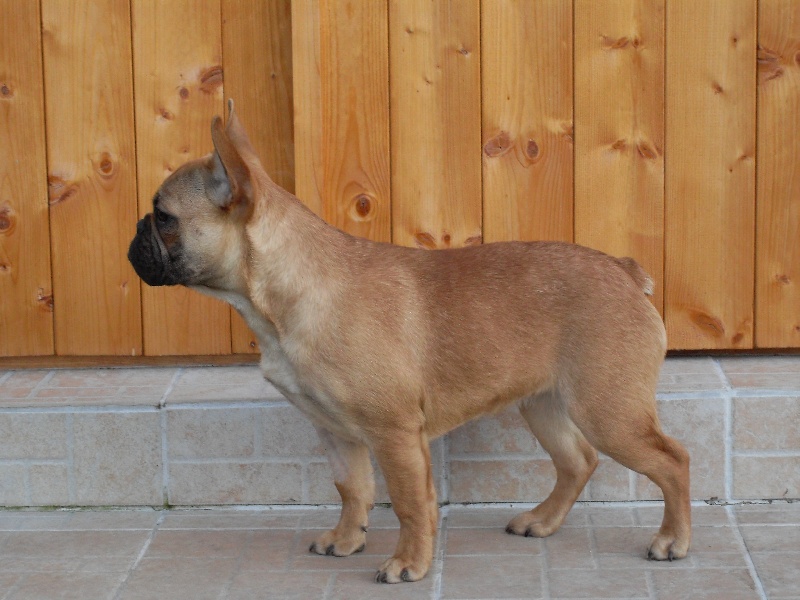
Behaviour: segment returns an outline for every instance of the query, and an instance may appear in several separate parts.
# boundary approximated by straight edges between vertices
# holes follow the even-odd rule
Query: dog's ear
[[[217,205],[226,210],[230,210],[236,207],[251,207],[253,194],[250,168],[242,157],[253,151],[245,134],[233,111],[233,104],[230,100],[229,107],[228,127],[223,128],[222,120],[218,115],[212,120],[211,131],[214,148],[212,159],[212,199]]]

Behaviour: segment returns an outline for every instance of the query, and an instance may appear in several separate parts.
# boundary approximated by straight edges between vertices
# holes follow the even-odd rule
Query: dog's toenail
[[[401,579],[406,582],[410,582],[411,580],[408,569],[404,568],[401,572]]]
[[[376,580],[381,583],[387,583],[388,581],[388,576],[387,572],[379,572]]]
[[[309,552],[316,553],[316,543],[312,543],[309,548]]]
[[[505,532],[508,534],[514,534],[514,530],[513,529],[510,525],[505,528]]]
[[[526,537],[533,537],[533,534],[531,528],[527,528],[524,535]]]
[[[329,556],[333,556],[334,555],[334,551],[335,549],[334,544],[330,544],[326,549],[325,554]]]
[[[668,561],[670,561],[670,562],[674,560],[674,555],[671,549],[668,553]]]
[[[655,557],[653,551],[652,553],[652,549],[648,549],[647,556],[648,559],[650,560],[654,560]]]
[[[368,531],[368,527],[366,526],[361,526],[361,528],[362,532],[366,533]]]

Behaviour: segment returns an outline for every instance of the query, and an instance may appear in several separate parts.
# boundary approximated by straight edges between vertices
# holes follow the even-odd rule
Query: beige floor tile
[[[442,577],[442,599],[528,598],[533,599],[542,598],[541,566],[541,557],[505,556],[462,556],[445,559]]]
[[[160,530],[181,529],[262,529],[269,528],[296,529],[300,520],[310,511],[276,510],[175,510],[167,512],[159,528]]]
[[[542,550],[540,539],[530,538],[506,533],[503,528],[455,528],[447,531],[446,550],[446,556],[471,555],[540,555]]]
[[[552,571],[548,574],[550,594],[550,598],[591,598],[595,599],[604,598],[645,598],[649,596],[645,572],[633,570],[585,570],[571,569],[560,571]]]
[[[66,600],[101,600],[114,598],[115,593],[124,578],[124,574],[114,573],[48,573],[42,572],[27,574],[17,583],[9,595],[5,596],[3,600],[39,600],[55,598]]]
[[[583,511],[586,516],[585,523],[580,526],[607,527],[623,527],[636,525],[635,509],[623,505],[616,507],[595,507],[589,506],[583,507],[577,506],[573,508],[572,512]]]
[[[590,528],[565,528],[542,540],[547,556],[547,564],[550,569],[562,569],[591,568],[595,567],[595,559],[590,537],[591,533]]]
[[[540,502],[549,495],[555,483],[555,470],[550,459],[511,460],[501,460],[452,460],[450,464],[450,501],[458,502]]]
[[[374,574],[361,572],[345,572],[336,574],[329,598],[333,600],[427,600],[432,598],[434,581],[430,574],[420,581],[412,583],[406,583],[391,585],[375,583]]]
[[[339,517],[341,511],[339,507],[317,509],[310,511],[305,511],[300,522],[300,527],[308,529],[331,529],[337,524]],[[396,515],[392,509],[387,507],[374,507],[369,514],[369,530],[390,528],[395,529],[399,527],[399,521]]]
[[[787,526],[751,525],[743,525],[739,528],[749,551],[753,553],[762,552],[794,552],[800,550],[800,527]]]
[[[800,594],[800,548],[793,552],[753,553],[752,558],[758,575],[764,587],[765,592],[770,599],[787,598],[797,599]]]
[[[730,570],[720,569],[698,569],[689,571],[668,571],[660,570],[652,573],[657,599],[662,600],[673,600],[677,598],[688,598],[700,600],[755,600],[760,598],[755,590],[755,585],[747,569]]]
[[[706,357],[689,357],[685,358],[668,358],[662,367],[657,389],[658,393],[683,393],[703,391],[723,390],[725,385],[718,372],[713,359]]]
[[[736,388],[745,389],[800,390],[800,357],[794,356],[775,356],[771,357],[737,357],[720,359],[721,366],[732,385]]]
[[[76,558],[94,556],[114,556],[119,557],[136,556],[150,536],[150,531],[23,531],[9,532],[7,540],[0,550],[0,557],[34,557],[43,558]]]
[[[35,389],[44,382],[51,372],[47,370],[23,370],[11,372],[8,378],[0,386],[0,405],[7,406],[19,406],[21,402],[24,406],[24,400],[31,397]]]
[[[737,521],[740,525],[753,524],[795,524],[800,525],[800,502],[791,503],[781,502],[773,502],[775,503],[751,505],[741,505],[734,507]]]
[[[770,498],[779,499],[800,497],[800,453],[793,456],[733,456],[732,464],[733,470],[733,497],[741,499],[755,499]]]
[[[217,600],[225,587],[235,574],[236,564],[235,559],[226,558],[204,559],[163,557],[159,558],[144,558],[122,587],[119,600]]]
[[[297,532],[283,529],[264,529],[250,532],[246,547],[242,548],[239,565],[239,571],[285,570],[293,557],[296,546],[296,540],[299,535]]]
[[[335,575],[330,573],[318,572],[313,573],[298,571],[284,573],[271,571],[243,571],[236,574],[224,597],[227,600],[315,600],[323,598]]]
[[[255,431],[258,414],[257,408],[221,409],[208,409],[190,408],[192,409],[167,410],[167,428],[168,448],[170,460],[184,458],[199,460],[206,458],[230,458],[234,457],[249,458],[255,455]]]
[[[710,505],[706,506],[691,506],[692,526],[729,526],[729,522],[726,507],[721,505]],[[638,519],[637,523],[642,526],[655,527],[659,527],[662,521],[664,510],[663,504],[659,506],[640,507],[635,509]]]
[[[492,527],[504,530],[509,521],[517,515],[527,510],[523,508],[481,508],[459,507],[450,507],[447,519],[447,528],[459,528],[463,527],[472,528],[478,527],[483,528],[488,528]]]
[[[65,524],[63,528],[73,530],[138,530],[143,529],[152,530],[163,512],[146,508],[145,510],[133,510],[119,511],[115,510],[103,511],[81,511],[73,512],[71,517]]]
[[[800,397],[754,398],[733,398],[733,450],[793,450],[800,451]]]
[[[258,366],[240,366],[238,367],[220,367],[211,369],[202,367],[184,369],[176,382],[167,398],[167,404],[194,402],[235,401],[246,401],[285,400],[275,388],[265,381]]]
[[[349,558],[358,556],[387,557],[393,553],[399,538],[399,529],[373,529],[368,531],[365,549],[361,553],[355,554],[344,558]],[[295,542],[295,547],[292,553],[296,556],[301,556],[309,553],[309,548],[316,538],[324,533],[326,529],[303,529]],[[331,557],[335,559],[340,557]]]
[[[240,556],[249,543],[252,533],[244,530],[159,530],[153,538],[146,552],[145,558],[173,557],[186,558],[232,558]]]
[[[302,501],[302,468],[300,464],[291,463],[233,462],[186,463],[170,462],[169,500],[174,504],[192,505],[217,504],[244,504],[297,503]]]
[[[450,453],[455,455],[497,453],[511,452],[527,454],[541,458],[547,455],[539,446],[534,436],[516,407],[511,407],[497,414],[483,417],[465,424],[449,434]]]

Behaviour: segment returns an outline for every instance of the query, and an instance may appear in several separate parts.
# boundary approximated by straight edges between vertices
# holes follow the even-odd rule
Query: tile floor
[[[397,537],[397,521],[389,508],[374,509],[365,552],[345,559],[308,554],[308,546],[318,533],[336,523],[337,511],[329,508],[295,508],[78,511],[0,511],[0,599],[145,599],[172,600],[292,598],[305,599],[609,598],[774,599],[800,598],[800,503],[776,502],[772,504],[726,506],[695,505],[693,548],[689,558],[671,563],[648,562],[644,550],[662,515],[658,503],[582,504],[574,508],[563,528],[549,539],[520,538],[503,533],[507,520],[525,507],[491,506],[444,507],[435,563],[423,582],[390,586],[373,583],[375,568],[392,550]]]

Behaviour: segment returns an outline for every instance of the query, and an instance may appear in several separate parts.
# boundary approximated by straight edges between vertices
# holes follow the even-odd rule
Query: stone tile
[[[452,460],[450,467],[450,502],[535,502],[544,500],[552,489],[555,482],[555,470],[550,460],[533,459],[529,460]]]
[[[700,398],[696,399],[676,399],[660,401],[658,405],[659,414],[663,430],[683,443],[690,455],[691,499],[708,499],[714,497],[725,498],[724,473],[725,469],[724,446],[724,400],[720,398]],[[636,490],[637,499],[661,499],[662,495],[659,488],[642,475],[636,474],[637,485]]]
[[[178,369],[172,368],[107,368],[105,369],[78,369],[56,370],[51,378],[33,394],[36,406],[47,405],[158,405]]]
[[[800,390],[800,356],[778,356],[756,357],[739,357],[723,358],[719,361],[727,377],[735,388],[746,389],[795,390]]]
[[[121,600],[185,599],[200,600],[218,600],[227,583],[234,577],[237,560],[230,558],[203,559],[174,557],[161,557],[159,558],[144,558],[125,583],[118,597]]]
[[[800,450],[800,396],[780,398],[733,398],[733,446],[735,450]]]
[[[434,582],[430,574],[420,581],[409,584],[393,585],[379,584],[374,581],[374,573],[354,572],[341,572],[336,574],[330,595],[326,597],[335,600],[427,600],[433,597],[434,587]]]
[[[167,398],[167,404],[191,402],[284,400],[280,393],[264,379],[258,366],[249,366],[229,367],[200,367],[184,369],[176,382]]]
[[[179,529],[245,529],[249,530],[270,528],[289,529],[296,529],[301,518],[309,512],[317,511],[260,510],[256,511],[246,510],[225,511],[219,510],[172,510],[167,513],[159,528],[160,530]]]
[[[4,596],[4,600],[39,600],[47,598],[57,598],[65,600],[85,600],[89,598],[98,600],[114,598],[116,590],[122,582],[125,575],[121,573],[88,573],[41,572],[27,574],[16,585],[9,595]]]
[[[71,518],[64,524],[64,529],[75,530],[145,530],[149,531],[154,528],[161,514],[161,511],[147,509],[145,510],[131,510],[79,511],[71,513]]]
[[[630,470],[609,458],[602,457],[579,499],[585,501],[621,501],[632,500],[630,489]]]
[[[326,572],[311,572],[299,571],[287,572],[261,571],[251,570],[237,573],[230,584],[224,596],[225,600],[251,600],[270,597],[283,600],[305,600],[322,599],[334,575]]]
[[[448,529],[459,528],[496,528],[504,530],[509,521],[517,515],[525,511],[525,508],[472,508],[468,506],[450,506],[447,518],[447,525]]]
[[[297,463],[244,463],[240,462],[210,463],[181,463],[172,462],[170,466],[169,499],[171,504],[197,505],[210,504],[243,504],[298,503],[302,501],[302,467]]]
[[[309,420],[294,406],[267,406],[258,409],[256,427],[260,427],[260,453],[264,456],[289,456],[293,457],[304,456],[324,457],[325,452],[315,429]]]
[[[483,417],[465,424],[449,434],[449,450],[451,455],[498,453],[504,453],[508,452],[528,454],[541,457],[545,456],[528,426],[516,407],[511,407],[497,414]]]
[[[645,598],[649,597],[645,573],[637,570],[586,570],[570,569],[559,571],[550,571],[549,576],[550,598]]]
[[[304,529],[330,529],[334,527],[338,521],[341,510],[337,507],[335,508],[322,508],[305,511],[300,522],[300,527]],[[380,529],[395,529],[399,528],[399,521],[395,513],[391,508],[383,507],[374,507],[369,514],[369,530]]]
[[[442,576],[442,599],[528,598],[533,599],[542,597],[541,568],[541,558],[536,556],[460,556],[446,558]]]
[[[635,527],[631,528],[622,527],[618,528],[599,528],[594,530],[597,552],[611,554],[627,554],[644,557],[652,537],[657,531],[657,527]],[[693,533],[690,554],[703,553],[738,553],[740,550],[736,536],[732,528],[728,527],[693,527]]]
[[[19,406],[20,402],[32,396],[38,385],[40,385],[51,375],[52,371],[46,370],[23,370],[19,371],[12,371],[9,377],[0,386],[0,405],[9,406]]]
[[[739,527],[748,550],[752,553],[763,552],[797,552],[800,547],[800,528],[789,526],[751,525],[742,525]]]
[[[770,457],[748,456],[734,456],[732,461],[733,471],[733,494],[736,499],[769,499],[800,498],[800,453],[796,456],[778,456]]]
[[[671,600],[675,598],[742,600],[757,600],[759,596],[755,590],[755,585],[747,569],[726,570],[722,569],[697,569],[677,571],[663,570],[655,571],[652,575],[656,592],[656,597],[660,600]]]
[[[595,568],[595,560],[590,535],[590,528],[563,528],[542,541],[547,553],[547,562],[550,570],[559,569]]]
[[[706,357],[681,357],[666,359],[662,367],[658,384],[657,393],[686,393],[704,391],[725,390],[725,384],[720,376],[713,359]]]
[[[721,505],[709,505],[705,506],[691,506],[692,527],[705,526],[717,526],[728,527],[730,523],[728,516],[726,507]],[[664,512],[664,505],[657,506],[639,507],[635,509],[637,517],[637,524],[647,527],[659,528],[661,524]]]
[[[66,524],[72,517],[72,512],[64,511],[55,511],[49,512],[23,510],[25,511],[18,511],[0,512],[0,531],[67,529]]]
[[[251,532],[243,530],[158,530],[153,538],[147,550],[145,558],[232,558],[241,555],[251,536]]]
[[[447,556],[472,555],[541,555],[541,545],[538,539],[508,534],[501,526],[491,528],[454,528],[447,531],[446,552]]]
[[[247,540],[247,544],[240,557],[239,567],[240,571],[285,570],[293,554],[296,542],[299,536],[298,532],[282,529],[262,529],[255,531],[251,531]]]
[[[733,507],[737,520],[740,525],[753,524],[793,524],[800,525],[800,502],[791,503],[781,502],[772,502],[774,503],[741,505]]]
[[[136,557],[151,533],[142,529],[142,531],[16,531],[8,533],[6,542],[0,549],[1,562],[7,557],[33,557],[41,559],[62,558],[70,559],[93,556],[108,557]]]
[[[66,458],[67,451],[66,415],[53,413],[13,413],[0,413],[0,439],[4,441],[0,445],[0,459],[53,459]]]
[[[139,412],[78,413],[73,415],[74,457],[76,495],[75,502],[80,505],[159,505],[163,503],[162,481],[161,438],[159,415],[154,412]]]
[[[25,484],[25,466],[18,464],[0,464],[0,505],[12,507],[24,506],[28,504],[28,496]]]
[[[636,520],[635,509],[627,506],[623,505],[608,507],[600,507],[588,506],[580,507],[586,515],[586,524],[595,527],[626,527],[633,526],[637,524]],[[572,512],[577,512],[574,507]]]
[[[797,549],[793,552],[752,553],[752,559],[767,596],[772,599],[785,598],[797,599],[800,588],[800,553]]]
[[[66,506],[72,504],[69,492],[68,473],[68,468],[66,464],[31,464],[28,469],[30,496],[30,506]]]
[[[231,458],[235,457],[248,458],[254,456],[258,410],[254,408],[233,408],[193,409],[167,410],[167,436],[169,457],[197,459],[210,458]]]

